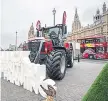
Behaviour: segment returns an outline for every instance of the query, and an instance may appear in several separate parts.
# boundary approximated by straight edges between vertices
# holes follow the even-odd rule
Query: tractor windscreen
[[[62,29],[58,27],[53,27],[51,28],[47,28],[43,30],[44,36],[46,37],[55,38],[60,36],[58,35],[62,35]]]
[[[61,43],[62,37],[62,27],[48,27],[50,28],[45,28],[43,31],[45,37],[52,40],[53,46],[59,46],[60,41]]]

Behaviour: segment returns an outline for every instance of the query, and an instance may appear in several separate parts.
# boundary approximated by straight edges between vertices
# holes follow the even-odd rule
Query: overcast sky
[[[95,15],[97,9],[99,8],[101,11],[102,13],[102,8],[103,2],[106,2],[108,8],[108,0],[2,0],[1,3],[1,41],[1,46],[4,48],[8,47],[10,43],[11,44],[15,44],[15,33],[17,30],[18,34],[18,44],[24,41],[27,41],[27,37],[29,29],[33,21],[34,26],[34,28],[37,21],[38,20],[40,20],[42,24],[43,27],[46,23],[46,25],[49,26],[53,25],[53,16],[52,11],[54,7],[56,10],[56,24],[61,23],[62,21],[62,17],[64,9],[65,10],[67,14],[67,20],[68,32],[71,32],[72,28],[72,24],[75,12],[75,8],[77,7],[80,20],[82,25],[85,26],[85,25],[93,23],[93,15]]]

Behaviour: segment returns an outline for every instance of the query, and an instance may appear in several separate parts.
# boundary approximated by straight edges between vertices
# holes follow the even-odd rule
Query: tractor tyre
[[[64,78],[66,71],[66,62],[67,64],[66,59],[66,52],[63,50],[54,50],[47,56],[46,65],[46,69],[48,77],[54,80],[62,80]]]
[[[67,53],[67,68],[72,68],[74,64],[74,54],[72,50],[72,53],[70,52]]]

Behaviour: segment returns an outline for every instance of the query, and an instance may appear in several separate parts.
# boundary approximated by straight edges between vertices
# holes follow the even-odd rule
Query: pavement
[[[57,90],[57,94],[55,99],[57,99],[54,101],[81,101],[82,98],[98,75],[102,69],[106,62],[107,61],[103,62],[99,61],[98,63],[94,61],[88,60],[90,61],[86,60],[82,60],[78,63],[79,62],[75,61],[74,66],[73,68],[68,68],[64,79],[60,81],[56,81]],[[2,79],[1,80],[1,101],[42,101],[42,97],[39,95],[37,95],[34,93],[26,90],[21,87],[19,87],[13,84]]]

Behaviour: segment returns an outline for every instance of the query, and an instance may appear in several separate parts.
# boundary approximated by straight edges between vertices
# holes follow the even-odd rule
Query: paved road
[[[56,100],[59,101],[81,101],[82,96],[86,93],[88,89],[95,79],[96,77],[99,73],[104,65],[104,63],[103,62],[98,64],[94,62],[93,63],[85,61],[81,61],[80,63],[75,62],[74,67],[71,69],[67,69],[67,72],[65,78],[61,81],[56,81],[57,87],[58,87]],[[16,86],[6,81],[2,80],[1,81],[1,96],[2,100],[0,101],[40,101],[40,99],[41,99],[39,95],[35,95],[35,94],[26,90],[21,87]]]
[[[100,60],[88,59],[83,59],[79,60],[82,62],[95,63],[99,64],[98,63],[100,64],[101,63],[107,63],[108,61],[108,59],[104,60]]]

